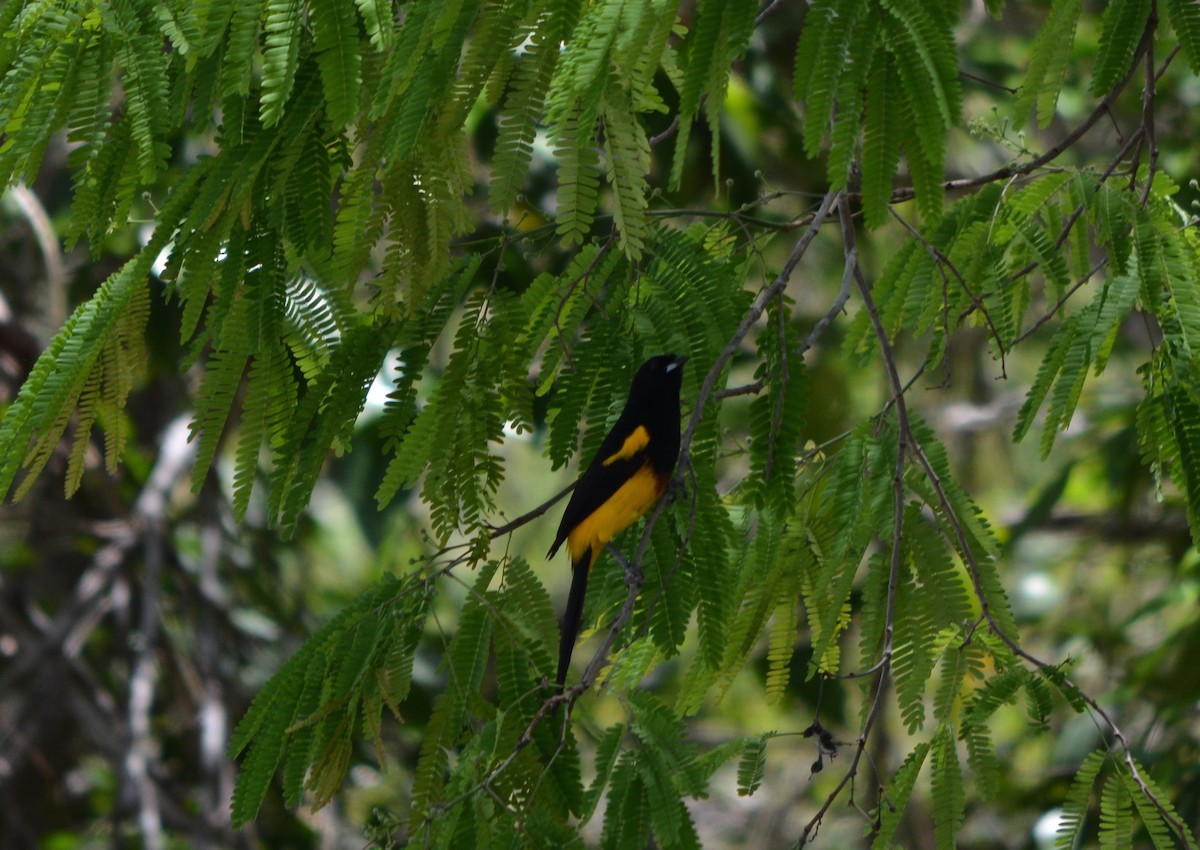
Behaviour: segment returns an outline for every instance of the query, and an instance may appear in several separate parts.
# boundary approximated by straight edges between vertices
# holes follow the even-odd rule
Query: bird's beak
[[[668,366],[666,370],[668,373],[682,367],[691,358],[688,356],[677,356]]]

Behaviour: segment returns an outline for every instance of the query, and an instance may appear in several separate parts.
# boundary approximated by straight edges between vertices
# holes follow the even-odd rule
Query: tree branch
[[[910,429],[905,398],[905,385],[901,382],[891,345],[861,267],[855,261],[852,266],[852,273],[879,343],[897,417],[897,455],[893,475],[893,507],[894,513],[883,644],[880,661],[876,666],[872,701],[856,743],[853,757],[845,774],[801,832],[797,845],[802,846],[814,836],[824,816],[842,791],[853,781],[866,749],[869,735],[879,715],[890,672],[893,648],[895,605],[902,554],[904,502],[905,495],[904,472],[907,460]],[[855,237],[847,199],[843,197],[838,203],[848,268],[857,256]]]

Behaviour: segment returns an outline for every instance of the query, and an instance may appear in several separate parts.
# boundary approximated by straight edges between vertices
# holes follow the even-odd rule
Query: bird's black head
[[[630,401],[638,400],[650,404],[673,401],[677,403],[681,387],[682,375],[682,368],[689,358],[672,354],[654,356],[641,365],[632,382],[630,393]]]

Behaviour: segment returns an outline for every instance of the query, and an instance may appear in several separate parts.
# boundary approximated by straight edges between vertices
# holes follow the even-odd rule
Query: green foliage
[[[499,386],[508,377],[500,366],[505,360],[502,349],[508,338],[503,332],[511,326],[498,319],[485,327],[493,333],[480,335],[478,322],[490,304],[480,295],[464,304],[448,366],[424,408],[414,415],[407,404],[395,404],[388,407],[407,427],[388,425],[399,437],[377,498],[385,505],[400,488],[413,486],[425,471],[422,493],[434,507],[433,526],[444,542],[455,530],[474,528],[481,523],[484,513],[493,506],[492,498],[502,476],[502,463],[489,447],[489,443],[500,443],[507,407]],[[517,309],[516,301],[496,297],[493,302],[498,310]],[[461,280],[469,281],[477,267],[470,263],[461,273]],[[452,277],[448,287],[461,286]],[[406,362],[400,367],[407,370],[414,367]]]
[[[1062,326],[1052,342],[1050,355],[1045,360],[1018,416],[1014,438],[1020,440],[1032,425],[1033,416],[1049,396],[1050,402],[1045,421],[1042,454],[1049,455],[1056,432],[1065,428],[1070,422],[1081,393],[1088,371],[1093,369],[1097,375],[1103,371],[1120,325],[1133,307],[1138,293],[1138,281],[1130,276],[1120,276],[1106,282],[1098,296],[1081,313],[1073,315]]]
[[[1200,72],[1200,9],[1184,0],[1166,0],[1164,7],[1172,27],[1176,33],[1185,56],[1193,72]]]
[[[765,733],[758,738],[748,741],[738,767],[738,793],[742,796],[750,796],[762,785],[766,756],[766,746],[768,737]]]
[[[957,835],[965,814],[965,798],[953,729],[948,725],[941,725],[934,737],[931,749],[932,766],[932,800],[936,843],[939,848],[956,848]]]
[[[1082,0],[1055,0],[1048,18],[1035,40],[1027,71],[1013,107],[1014,123],[1019,129],[1035,105],[1038,126],[1047,127],[1053,118],[1074,42],[1076,29],[1082,9]]]
[[[1056,848],[1069,848],[1074,847],[1086,816],[1092,788],[1107,758],[1107,754],[1102,751],[1094,751],[1084,761],[1076,774],[1064,803],[1056,841]]]
[[[361,60],[356,30],[356,17],[347,5],[334,2],[317,2],[310,7],[310,19],[312,24],[314,48],[321,73],[326,102],[330,105],[329,124],[339,128],[352,122],[358,104],[358,95],[361,82]]]
[[[1178,813],[1136,760],[1121,761],[1102,749],[1091,753],[1080,766],[1064,802],[1055,847],[1064,849],[1076,846],[1092,807],[1095,788],[1100,785],[1097,825],[1101,847],[1109,848],[1134,847],[1136,813],[1153,846],[1162,849],[1180,846],[1196,847],[1194,838],[1189,835],[1177,836],[1168,825],[1167,818],[1178,821]],[[1165,801],[1161,807],[1155,804],[1154,799]]]
[[[324,805],[339,794],[363,738],[390,758],[396,722],[420,727],[404,797],[409,840],[430,846],[582,846],[577,829],[597,817],[603,847],[699,847],[699,829],[688,804],[712,791],[715,771],[735,758],[738,793],[762,793],[786,734],[756,730],[704,747],[691,718],[720,703],[758,724],[758,703],[805,711],[815,688],[850,694],[834,713],[852,733],[820,743],[862,756],[877,725],[899,722],[907,747],[879,764],[872,846],[891,847],[913,794],[926,795],[937,847],[956,846],[974,797],[995,800],[1006,785],[1001,722],[1022,704],[1031,728],[1051,728],[1061,707],[1100,716],[1099,700],[1023,649],[988,505],[969,490],[920,399],[899,382],[961,367],[958,345],[974,337],[1005,377],[1009,357],[1031,375],[1013,430],[1014,442],[1041,428],[1041,458],[1051,457],[1101,377],[1130,363],[1121,333],[1135,316],[1154,328],[1130,427],[1160,494],[1180,496],[1194,541],[1200,537],[1200,239],[1172,180],[1118,158],[1099,167],[1053,164],[1023,148],[996,173],[948,183],[948,140],[963,118],[957,2],[817,0],[806,8],[791,71],[805,156],[825,158],[823,188],[847,192],[874,242],[853,255],[828,226],[811,234],[836,261],[857,257],[864,278],[839,358],[807,343],[822,332],[797,288],[770,287],[812,205],[777,216],[769,204],[813,191],[810,179],[737,210],[673,210],[662,190],[687,192],[693,135],[712,140],[703,169],[718,181],[731,76],[763,58],[759,2],[579,0],[413,3],[321,0],[199,4],[117,0],[90,9],[75,3],[13,3],[0,10],[0,172],[6,184],[35,179],[56,132],[68,139],[74,202],[66,234],[100,258],[135,217],[151,217],[146,243],[67,318],[0,421],[0,489],[19,498],[59,454],[68,493],[82,486],[97,425],[111,472],[134,441],[124,407],[147,369],[146,333],[157,288],[178,312],[186,365],[204,367],[194,390],[195,490],[228,460],[228,498],[239,521],[261,504],[276,529],[295,532],[331,456],[351,447],[374,380],[389,380],[387,401],[373,425],[384,457],[371,484],[378,506],[401,506],[426,537],[411,573],[380,578],[309,639],[260,690],[229,745],[240,764],[233,820],[249,824],[276,786],[286,805]],[[589,462],[622,408],[637,364],[666,350],[692,357],[684,375],[685,462],[651,531],[639,522],[614,541],[640,585],[607,558],[596,565],[584,618],[598,668],[561,698],[546,686],[558,633],[549,581],[497,527],[507,478],[532,503],[536,476],[509,475],[514,438],[536,434],[550,469]],[[1066,796],[1060,846],[1071,847],[1094,812],[1102,847],[1133,846],[1138,822],[1155,847],[1195,844],[1169,801],[1128,752],[1084,759]],[[1051,124],[1078,39],[1096,24],[1079,0],[1055,0],[1031,49],[1014,112]],[[1131,74],[1154,4],[1121,0],[1103,12],[1091,93],[1105,99]],[[1200,67],[1200,18],[1193,5],[1169,0],[1162,7],[1192,68]],[[436,677],[413,684],[419,647],[442,660]],[[838,381],[852,412],[830,415],[822,392]],[[886,389],[854,386],[858,364],[884,374]],[[578,720],[605,699],[607,730]],[[736,145],[751,147],[769,133],[739,132]],[[672,157],[656,148],[675,133]]]
[[[745,0],[701,0],[697,5],[694,27],[681,69],[671,78],[679,93],[679,130],[669,185],[673,189],[679,187],[692,126],[702,107],[713,142],[712,171],[714,182],[719,179],[719,159],[716,146],[719,138],[719,122],[728,82],[730,63],[743,54],[753,31],[759,4]]]
[[[1127,72],[1137,46],[1145,31],[1152,4],[1149,0],[1115,0],[1105,8],[1096,65],[1093,73],[1092,94],[1103,95]]]
[[[904,812],[920,771],[931,746],[927,743],[922,742],[916,746],[893,776],[891,785],[885,789],[884,794],[876,811],[877,827],[875,836],[872,844],[872,848],[885,848],[889,847],[901,816]]]
[[[880,227],[887,219],[887,212],[900,156],[900,125],[903,120],[900,98],[890,95],[899,88],[895,60],[889,56],[881,56],[872,66],[865,110],[869,118],[864,129],[862,148],[862,184],[864,217],[870,227]]]
[[[859,142],[859,126],[863,129],[862,155],[864,207],[869,228],[883,225],[901,151],[906,155],[910,177],[922,214],[932,219],[940,215],[943,201],[942,176],[946,131],[960,121],[961,97],[953,32],[958,7],[948,4],[928,4],[907,0],[877,0],[868,4],[851,0],[830,0],[810,6],[796,56],[793,90],[796,98],[806,103],[804,138],[806,155],[814,158],[829,135],[828,179],[834,189],[848,186],[849,166]]]
[[[768,306],[768,329],[760,333],[758,344],[761,363],[754,376],[765,383],[765,389],[757,395],[750,408],[750,453],[751,473],[742,494],[748,503],[760,509],[768,508],[774,513],[785,517],[795,508],[794,482],[798,466],[796,460],[804,428],[807,402],[806,379],[802,359],[793,355],[785,304],[775,301]]]
[[[58,333],[25,382],[21,395],[6,411],[0,426],[0,490],[9,493],[20,470],[27,475],[17,486],[16,495],[26,493],[55,450],[77,404],[85,402],[74,442],[86,444],[97,416],[107,411],[111,428],[120,426],[112,414],[122,408],[131,388],[130,364],[144,362],[142,351],[145,320],[148,316],[144,280],[155,254],[166,246],[169,235],[158,229],[144,250],[102,286],[92,299],[80,306]],[[190,179],[178,187],[166,212],[180,216],[194,196],[197,179]],[[76,465],[67,479],[68,490],[79,482]],[[111,450],[119,451],[123,438],[118,435],[109,441]],[[110,455],[110,465],[118,460]]]
[[[414,574],[406,579],[388,578],[359,596],[304,644],[273,677],[238,725],[229,746],[231,755],[245,754],[233,804],[233,821],[242,824],[254,818],[278,768],[283,765],[285,799],[294,806],[305,789],[312,792],[315,805],[326,804],[342,782],[359,718],[381,747],[378,716],[385,705],[397,713],[410,688],[413,657],[429,600],[429,586],[423,577]]]
[[[536,124],[558,57],[558,52],[550,41],[552,31],[540,30],[530,35],[531,42],[516,62],[499,122],[499,135],[492,164],[493,173],[489,186],[489,202],[495,210],[505,210],[514,204],[522,186],[532,158]],[[575,202],[573,209],[594,209],[596,198],[592,197],[585,203]],[[490,69],[480,60],[478,75],[485,78]],[[571,125],[562,129],[573,137],[576,126]],[[501,33],[492,38],[492,44],[502,44]],[[578,148],[570,143],[564,149],[573,152]],[[568,183],[567,178],[560,178],[560,186]],[[495,63],[497,57],[488,57]]]

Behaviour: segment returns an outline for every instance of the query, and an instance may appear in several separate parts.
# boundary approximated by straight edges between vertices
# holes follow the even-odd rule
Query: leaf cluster
[[[1028,721],[1042,728],[1061,707],[1100,714],[1099,703],[1024,650],[1000,573],[1000,537],[956,477],[946,448],[917,411],[891,396],[832,441],[809,445],[813,404],[807,321],[774,278],[772,233],[796,222],[676,226],[656,221],[657,190],[681,185],[694,135],[709,134],[709,174],[719,179],[721,122],[734,64],[752,48],[760,4],[544,0],[391,4],[377,0],[172,3],[118,0],[106,4],[12,3],[0,10],[0,176],[32,179],[55,131],[71,141],[75,200],[68,234],[96,251],[135,214],[143,190],[160,195],[145,245],[69,317],[0,421],[0,491],[23,495],[73,428],[65,469],[68,493],[79,487],[93,428],[101,427],[111,468],[129,439],[122,413],[144,362],[151,287],[160,287],[178,305],[188,365],[204,364],[195,399],[196,487],[227,457],[233,511],[244,519],[257,494],[281,530],[297,524],[331,454],[350,446],[372,382],[389,366],[378,505],[419,502],[428,513],[433,553],[409,574],[385,578],[352,601],[272,677],[239,725],[229,750],[241,763],[233,818],[250,823],[275,782],[289,805],[335,797],[364,737],[387,759],[386,709],[403,724],[414,663],[436,603],[466,591],[454,629],[441,636],[441,681],[413,769],[404,818],[409,836],[431,846],[580,846],[578,824],[600,816],[604,847],[699,847],[698,827],[685,801],[706,796],[720,767],[739,757],[738,789],[749,796],[767,781],[769,732],[701,748],[690,721],[760,672],[762,698],[781,705],[805,685],[859,683],[855,766],[886,701],[913,744],[869,807],[872,846],[890,847],[924,770],[937,847],[957,845],[972,794],[994,798],[1007,769],[997,752],[992,721],[1023,698]],[[830,192],[852,191],[870,232],[898,219],[902,243],[867,284],[841,350],[894,376],[897,346],[909,346],[922,371],[948,367],[955,334],[980,327],[1001,366],[1046,324],[1049,343],[1015,422],[1015,441],[1040,427],[1045,457],[1117,350],[1123,325],[1138,314],[1162,332],[1143,365],[1135,425],[1146,466],[1183,495],[1194,540],[1200,537],[1200,244],[1170,181],[1135,154],[1123,187],[1108,168],[1062,167],[1031,159],[947,202],[947,135],[963,120],[955,2],[816,0],[806,9],[792,72],[807,157],[823,155]],[[666,350],[692,355],[685,380],[686,462],[657,521],[613,541],[637,560],[641,591],[610,564],[597,566],[583,636],[605,635],[588,680],[560,699],[546,685],[557,630],[548,586],[519,554],[492,552],[508,438],[540,431],[552,467],[590,459],[621,409],[634,368]],[[1085,759],[1066,800],[1062,847],[1073,844],[1100,778],[1099,828],[1106,845],[1130,846],[1135,813],[1155,846],[1195,845],[1165,796],[1128,752]],[[1116,97],[1156,27],[1150,0],[1119,0],[1102,17],[1091,94]],[[1055,0],[1014,109],[1053,118],[1083,5]],[[615,696],[622,716],[579,746],[567,707],[598,683]],[[1163,9],[1192,68],[1200,67],[1200,19],[1189,4],[1167,1]],[[531,261],[528,280],[506,274],[506,261],[551,233],[569,253]],[[743,422],[713,400],[734,374],[753,375]],[[556,167],[553,203],[524,194],[548,156]],[[843,221],[847,282],[861,273],[850,216]],[[895,203],[902,158],[921,223]],[[501,236],[457,243],[487,214],[501,221]],[[196,159],[180,141],[188,129],[211,135],[211,150]],[[677,688],[643,686],[668,663],[682,670]],[[468,129],[488,117],[496,134],[490,153]],[[675,133],[669,169],[654,147]],[[470,197],[486,179],[486,207]]]

